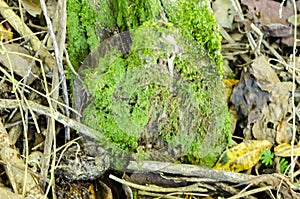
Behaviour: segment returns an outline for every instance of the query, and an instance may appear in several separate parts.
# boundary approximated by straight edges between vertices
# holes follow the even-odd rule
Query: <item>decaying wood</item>
[[[244,183],[250,180],[255,178],[256,177],[252,175],[248,175],[240,173],[226,171],[218,170],[213,169],[196,165],[182,164],[178,164],[166,162],[147,161],[139,162],[131,161],[127,167],[127,169],[132,171],[149,172],[154,172],[170,174],[175,174],[186,176],[193,176],[203,178],[207,178],[215,180],[219,182]]]

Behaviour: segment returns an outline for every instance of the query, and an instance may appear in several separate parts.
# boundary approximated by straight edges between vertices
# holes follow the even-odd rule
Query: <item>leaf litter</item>
[[[264,56],[261,56],[256,58],[246,72],[242,73],[241,79],[237,86],[233,89],[232,100],[233,103],[243,118],[246,118],[244,133],[246,139],[253,139],[262,140],[266,139],[273,143],[276,133],[276,127],[289,115],[291,115],[292,107],[289,99],[292,88],[292,82],[280,82],[278,76],[270,66]]]
[[[293,146],[291,143],[293,135],[292,129],[293,109],[295,105],[296,112],[296,125],[299,125],[297,120],[300,118],[299,109],[299,102],[298,87],[299,83],[298,52],[295,57],[296,67],[295,77],[296,83],[295,90],[293,90],[292,76],[293,70],[291,56],[293,43],[293,27],[295,16],[292,2],[242,0],[240,2],[236,1],[232,1],[232,7],[236,9],[236,16],[234,17],[233,24],[242,24],[247,33],[255,37],[249,37],[226,24],[232,19],[228,16],[231,8],[228,5],[227,10],[220,11],[215,9],[217,18],[221,18],[220,23],[223,37],[226,38],[224,42],[223,54],[229,57],[229,61],[225,62],[232,70],[238,83],[232,87],[232,94],[229,98],[229,104],[232,103],[230,110],[236,110],[238,115],[237,117],[234,111],[230,111],[237,124],[233,136],[239,144],[231,148],[224,152],[214,168],[226,170],[237,171],[250,169],[255,165],[262,173],[283,172],[286,170],[281,168],[289,168],[291,161],[286,157],[290,157],[293,151],[294,157],[299,155],[299,147],[298,140],[299,136],[297,132],[299,128],[296,126],[296,139]],[[259,149],[257,155],[253,155],[253,149],[250,143],[255,142],[264,142],[266,139],[269,143],[270,160],[267,165],[260,165],[259,160],[264,150]],[[271,177],[267,184],[271,184],[275,189],[283,191],[280,187],[272,183]],[[245,47],[238,49],[234,52],[230,46],[234,47],[238,44]],[[288,194],[298,197],[292,190],[292,193],[283,193],[283,198],[288,198]],[[250,40],[254,41],[251,50],[246,46]],[[296,177],[299,173],[299,166],[294,169]],[[296,188],[289,182],[283,186]],[[296,97],[293,104],[292,95],[294,91]],[[291,171],[284,174],[291,177]],[[299,182],[297,177],[291,180]],[[216,1],[215,6],[223,1]],[[297,7],[299,9],[299,1],[296,1]],[[297,165],[299,165],[298,160],[294,159]],[[257,37],[260,33],[264,37]],[[243,141],[236,139],[242,137]],[[251,147],[247,149],[248,143]],[[250,26],[255,25],[256,29]],[[249,53],[252,57],[249,60]]]

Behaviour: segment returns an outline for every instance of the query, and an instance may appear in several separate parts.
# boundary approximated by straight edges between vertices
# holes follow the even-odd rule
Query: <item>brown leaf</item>
[[[292,89],[292,82],[279,82],[272,84],[273,88],[270,94],[271,94],[268,101],[264,106],[261,111],[262,118],[258,120],[253,124],[252,131],[254,138],[259,139],[267,139],[273,141],[276,135],[276,128],[285,118],[287,114],[291,113],[292,107],[291,103],[289,99],[290,97],[290,93]]]
[[[276,130],[276,135],[275,139],[277,144],[288,143],[291,141],[292,136],[292,132],[290,127],[289,126],[288,121],[287,123],[286,119],[284,119],[277,125]]]
[[[254,0],[242,0],[241,3],[247,6],[249,10],[248,16],[253,17],[255,22],[259,22],[261,26],[272,24],[281,24],[285,25],[288,18],[294,14],[293,9],[293,5],[291,4],[282,7],[282,16],[279,15],[279,12],[281,9],[280,3],[275,1],[267,0],[258,0],[260,1]]]
[[[9,52],[7,53],[1,53],[0,56],[0,63],[4,66],[10,71],[12,67],[13,72],[22,77],[24,77],[28,75],[27,83],[28,85],[32,83],[36,77],[34,76],[39,74],[39,71],[35,64],[34,60],[31,68],[32,59],[25,56],[29,56],[29,54],[27,50],[19,45],[15,44],[7,44],[5,45],[4,46],[5,50]]]
[[[230,0],[217,0],[212,2],[212,7],[214,11],[216,18],[218,24],[225,28],[232,29],[232,25],[234,17],[235,17],[236,13],[235,9],[234,9]]]
[[[287,37],[292,35],[293,33],[293,28],[291,26],[287,25],[280,24],[274,23],[273,24],[269,24],[262,27],[264,33],[267,35],[274,37]]]
[[[294,34],[292,33],[293,34],[287,37],[283,37],[281,40],[282,43],[288,46],[292,47],[294,44]],[[297,37],[299,40],[300,36],[300,31],[297,31]],[[300,41],[297,41],[297,47],[299,47],[300,45]]]
[[[25,193],[30,199],[30,197],[37,198],[43,198],[44,196],[39,186],[37,185],[36,180],[28,171],[25,174],[25,164],[20,155],[18,151],[12,147],[9,143],[8,136],[8,134],[2,123],[0,121],[0,158],[3,163],[6,174],[15,193],[22,193],[23,190],[24,180],[26,180]]]
[[[41,14],[42,9],[41,8],[40,1],[38,0],[22,0],[21,2],[24,8],[31,16],[35,17],[40,14]]]
[[[243,22],[247,28],[249,25],[247,24],[252,23],[257,24],[261,27],[264,34],[274,37],[288,37],[292,35],[292,28],[287,21],[289,17],[293,16],[294,12],[293,11],[293,4],[288,2],[286,6],[281,6],[279,2],[271,0],[242,0],[241,3],[247,6],[249,10],[247,14],[247,19]],[[297,2],[297,6],[299,6],[298,4]]]
[[[250,73],[254,76],[257,81],[258,84],[261,89],[269,92],[273,90],[274,86],[274,83],[280,82],[279,78],[278,77],[273,68],[271,68],[265,56],[260,56],[256,58],[255,58],[252,64],[250,69]]]
[[[246,128],[244,130],[244,135],[247,139],[268,140],[273,143],[276,133],[276,128],[279,124],[285,118],[287,114],[291,113],[292,108],[290,100],[289,100],[292,89],[292,82],[281,82],[274,70],[269,65],[265,56],[260,56],[255,59],[249,70],[250,74],[246,72],[242,74],[242,78],[238,84],[233,90],[232,97],[232,101],[241,115],[242,114],[246,119]]]

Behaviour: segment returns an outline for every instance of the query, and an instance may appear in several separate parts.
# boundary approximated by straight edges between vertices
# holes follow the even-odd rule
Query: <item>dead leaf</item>
[[[265,149],[267,149],[271,148],[272,144],[267,140],[249,140],[243,142],[232,148],[224,152],[221,156],[219,160],[216,164],[214,168],[217,169],[222,170],[233,171],[237,172],[250,169],[251,168],[256,165],[260,158],[262,153]]]
[[[290,38],[292,34],[292,28],[289,22],[287,22],[290,17],[294,15],[293,4],[288,2],[286,6],[281,6],[280,2],[267,0],[242,0],[241,3],[247,6],[249,10],[247,14],[246,13],[247,19],[243,22],[247,28],[249,23],[259,24],[260,28],[262,28],[262,32],[269,36],[276,37],[285,37]],[[299,7],[299,4],[297,0],[297,7]]]
[[[277,125],[276,130],[276,135],[275,139],[277,144],[288,143],[291,141],[292,136],[292,132],[291,128],[286,120],[287,119],[284,119]]]
[[[264,186],[268,185],[270,186],[279,193],[282,194],[282,197],[280,198],[287,199],[295,198],[293,199],[300,198],[300,194],[294,191],[294,190],[298,190],[292,183],[287,176],[274,174],[264,174],[251,179],[247,181],[247,183],[252,184],[259,186],[264,185]]]
[[[223,83],[225,83],[225,85],[231,87],[235,85],[239,82],[239,80],[231,79],[223,79]]]
[[[247,125],[251,124],[255,122],[261,118],[261,111],[263,108],[267,103],[270,97],[270,93],[266,92],[259,88],[258,84],[255,78],[247,72],[243,72],[241,76],[241,80],[239,82],[234,88],[232,94],[232,102],[235,106],[238,112],[241,117],[241,119],[247,117]]]
[[[286,117],[286,115],[291,113],[292,109],[292,105],[289,99],[290,97],[290,93],[292,89],[292,82],[278,82],[280,83],[273,84],[273,89],[270,96],[269,100],[265,105],[261,111],[262,118],[254,124],[253,125],[252,132],[253,136],[257,139],[267,139],[271,141],[273,141],[276,135],[276,128]]]
[[[243,125],[248,128],[244,128],[244,135],[247,139],[268,140],[273,143],[276,135],[276,128],[279,124],[287,115],[291,113],[292,107],[290,99],[290,94],[292,90],[292,82],[281,82],[274,70],[269,65],[266,57],[260,56],[255,59],[248,71],[243,73],[240,81],[233,90],[232,97],[232,101],[244,121]]]
[[[290,144],[287,143],[283,143],[279,145],[274,148],[274,151],[276,156],[285,157],[291,157],[291,153],[292,147]],[[300,145],[298,144],[299,145],[294,145],[294,151],[293,149],[294,156],[299,156],[300,154]]]
[[[279,11],[281,10],[281,6],[279,2],[267,0],[258,0],[260,1],[254,0],[242,0],[241,3],[247,6],[249,10],[248,14],[247,14],[250,19],[254,19],[254,22],[257,23],[259,22],[260,25],[263,26],[271,24],[281,24],[285,25],[288,18],[294,14],[293,8],[293,4],[288,4],[287,6],[283,6],[282,9],[282,16],[279,15]]]
[[[229,0],[217,0],[213,2],[212,3],[212,7],[214,11],[214,13],[216,17],[217,23],[223,27],[228,29],[232,29],[233,20],[236,14],[236,12],[232,5],[231,1]]]
[[[36,179],[27,171],[25,174],[25,164],[19,153],[15,148],[14,150],[14,146],[10,145],[7,131],[6,130],[1,121],[0,124],[0,158],[3,163],[6,174],[11,185],[15,193],[21,193],[24,191],[28,198],[44,198],[44,195],[42,191],[38,185],[37,186]],[[26,185],[23,191],[24,180],[26,180]]]
[[[40,1],[38,0],[22,0],[21,2],[24,8],[31,16],[35,17],[40,14],[41,14],[42,9],[41,8]]]
[[[294,35],[292,32],[292,35],[288,37],[283,37],[281,40],[282,43],[288,46],[292,47],[294,44]],[[299,39],[300,37],[300,33],[298,30],[297,32],[297,39]],[[300,45],[300,41],[297,41],[297,47],[299,47]]]
[[[35,64],[34,60],[31,68],[31,65],[32,59],[28,58],[29,54],[27,50],[19,45],[15,44],[7,44],[3,46],[5,47],[5,49],[9,52],[8,54],[2,53],[0,55],[0,63],[4,66],[9,70],[12,68],[13,72],[18,75],[22,77],[25,77],[29,73],[28,77],[27,82],[28,85],[32,83],[38,74],[40,73],[39,70]],[[11,68],[10,66],[11,63]]]
[[[280,24],[274,23],[272,24],[266,25],[262,27],[264,33],[267,35],[274,37],[287,37],[292,35],[293,33],[293,28],[291,26],[287,25]]]
[[[288,18],[288,22],[294,25],[295,27],[295,15],[293,15]],[[297,19],[297,23],[296,26],[299,26],[300,20],[300,15],[298,14],[296,15]]]
[[[238,120],[240,119],[236,110],[233,106],[230,106],[229,110],[231,121],[231,127],[230,132],[235,132],[236,128],[237,124],[236,126]],[[238,144],[232,140],[232,142],[231,146],[234,146]]]
[[[13,33],[5,28],[1,23],[0,25],[0,40],[3,40],[8,41],[13,39]]]
[[[0,194],[2,198],[9,199],[25,199],[23,198],[25,197],[20,194],[13,193],[13,191],[6,187],[0,187]]]
[[[262,90],[267,91],[269,92],[273,90],[274,86],[274,83],[280,82],[280,81],[277,75],[274,70],[269,64],[265,56],[258,56],[260,57],[256,57],[251,65],[251,67],[249,71],[255,78],[257,81],[258,85]]]

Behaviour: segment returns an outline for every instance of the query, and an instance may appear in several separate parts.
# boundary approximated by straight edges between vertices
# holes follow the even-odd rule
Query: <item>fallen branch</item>
[[[82,134],[94,139],[99,138],[95,135],[99,135],[99,132],[90,128],[83,124],[62,114],[55,110],[54,109],[52,114],[50,108],[39,104],[32,101],[28,101],[28,107],[30,107],[34,112],[51,117],[49,118],[54,117],[54,119],[62,124],[67,126],[73,129],[80,131],[81,133]],[[7,108],[11,109],[18,108],[18,101],[16,100],[4,99],[0,99],[0,108],[2,109]]]
[[[146,161],[140,162],[130,161],[129,165],[127,167],[128,170],[146,172],[153,172],[171,174],[176,174],[186,176],[192,176],[196,177],[207,178],[215,180],[219,182],[244,183],[250,180],[255,178],[257,176],[243,174],[241,173],[231,172],[213,169],[196,165],[182,164],[178,164],[167,162]]]

